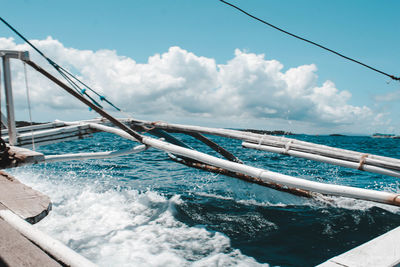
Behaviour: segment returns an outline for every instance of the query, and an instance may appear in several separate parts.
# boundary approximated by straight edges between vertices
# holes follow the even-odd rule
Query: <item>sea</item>
[[[17,179],[50,197],[53,203],[52,210],[47,217],[34,226],[101,266],[314,266],[380,235],[400,225],[400,208],[388,205],[340,197],[329,197],[322,199],[310,199],[275,190],[233,178],[190,168],[170,160],[165,152],[151,148],[146,151],[136,154],[108,159],[72,161],[33,165],[9,170]],[[375,174],[283,155],[243,148],[240,141],[220,137],[208,136],[213,140],[236,155],[246,164],[289,175],[315,181],[400,193],[400,183],[398,178]],[[392,157],[400,159],[400,139],[376,139],[366,136],[330,136],[294,135],[289,137],[326,145]],[[129,148],[138,144],[107,133],[96,133],[91,138],[37,147],[37,151],[50,154],[108,151]],[[181,134],[173,135],[198,150],[215,155],[215,152],[191,137]]]

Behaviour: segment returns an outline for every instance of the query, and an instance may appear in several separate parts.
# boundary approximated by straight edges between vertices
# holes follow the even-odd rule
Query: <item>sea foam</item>
[[[89,259],[101,266],[251,266],[262,265],[252,258],[242,254],[239,250],[231,247],[229,238],[222,233],[210,231],[203,227],[190,227],[175,219],[174,214],[176,205],[183,201],[178,194],[168,198],[155,191],[140,192],[133,189],[123,189],[116,187],[110,187],[98,181],[85,181],[77,178],[78,174],[72,171],[60,177],[58,173],[47,172],[43,174],[37,170],[28,167],[12,170],[13,174],[21,181],[50,196],[53,202],[53,209],[50,214],[35,226],[39,229],[62,242]]]

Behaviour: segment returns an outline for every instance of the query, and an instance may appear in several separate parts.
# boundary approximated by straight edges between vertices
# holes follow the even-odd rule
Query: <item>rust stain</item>
[[[396,195],[396,196],[389,200],[388,203],[398,206],[400,206],[400,195]]]
[[[251,183],[255,183],[267,187],[277,190],[293,194],[299,196],[311,198],[315,196],[310,192],[305,190],[283,186],[275,183],[266,182],[256,177],[254,177],[240,173],[234,172],[218,167],[217,167],[200,162],[196,161],[186,158],[180,158],[178,159],[170,158],[174,161],[185,165],[191,167],[199,169],[208,171],[214,173],[221,174],[232,177],[237,178]]]

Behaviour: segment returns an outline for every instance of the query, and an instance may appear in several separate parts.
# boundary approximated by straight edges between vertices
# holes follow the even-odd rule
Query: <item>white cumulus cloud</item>
[[[356,106],[349,104],[351,92],[338,90],[332,81],[318,82],[317,67],[313,64],[300,66],[283,71],[283,66],[279,61],[266,59],[264,55],[245,52],[237,49],[233,58],[224,64],[217,64],[214,59],[198,56],[179,47],[171,47],[164,53],[150,56],[147,63],[137,63],[134,59],[119,55],[113,50],[103,50],[93,51],[68,48],[58,41],[49,37],[44,40],[31,41],[50,58],[79,76],[83,80],[118,106],[134,114],[151,114],[155,121],[158,115],[177,117],[182,116],[219,119],[232,121],[260,119],[288,120],[306,124],[310,126],[329,125],[331,127],[349,125],[356,127],[359,121],[379,121],[382,114],[374,114],[373,110],[366,106]],[[30,70],[29,77],[32,104],[34,107],[43,106],[55,110],[79,110],[83,106],[39,75]],[[26,106],[23,70],[21,65],[13,64],[14,95],[16,100],[16,106],[21,109]],[[31,58],[50,69],[47,63],[25,44],[16,44],[12,38],[0,38],[0,49],[27,50],[31,52]]]

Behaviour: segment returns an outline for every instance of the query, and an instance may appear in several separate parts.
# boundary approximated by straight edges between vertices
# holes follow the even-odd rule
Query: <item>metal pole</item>
[[[8,121],[5,115],[0,111],[1,115],[0,113],[1,119],[1,125],[5,127],[6,129],[7,127]],[[1,93],[0,95],[0,102],[1,100]],[[1,87],[0,85],[0,89],[1,91]],[[1,109],[1,104],[0,107]]]
[[[6,123],[4,120],[5,116],[3,114],[1,110],[1,92],[2,88],[1,71],[1,67],[0,70],[0,140],[2,136],[1,131],[3,127],[4,124],[5,128],[6,126],[7,128]],[[0,54],[1,58],[3,55],[3,54],[1,51]]]
[[[9,59],[7,55],[3,55],[3,65],[4,81],[5,91],[6,101],[7,117],[8,121],[9,139],[9,144],[12,145],[16,145],[16,127],[15,122],[14,107],[12,91],[11,77],[10,64]]]

